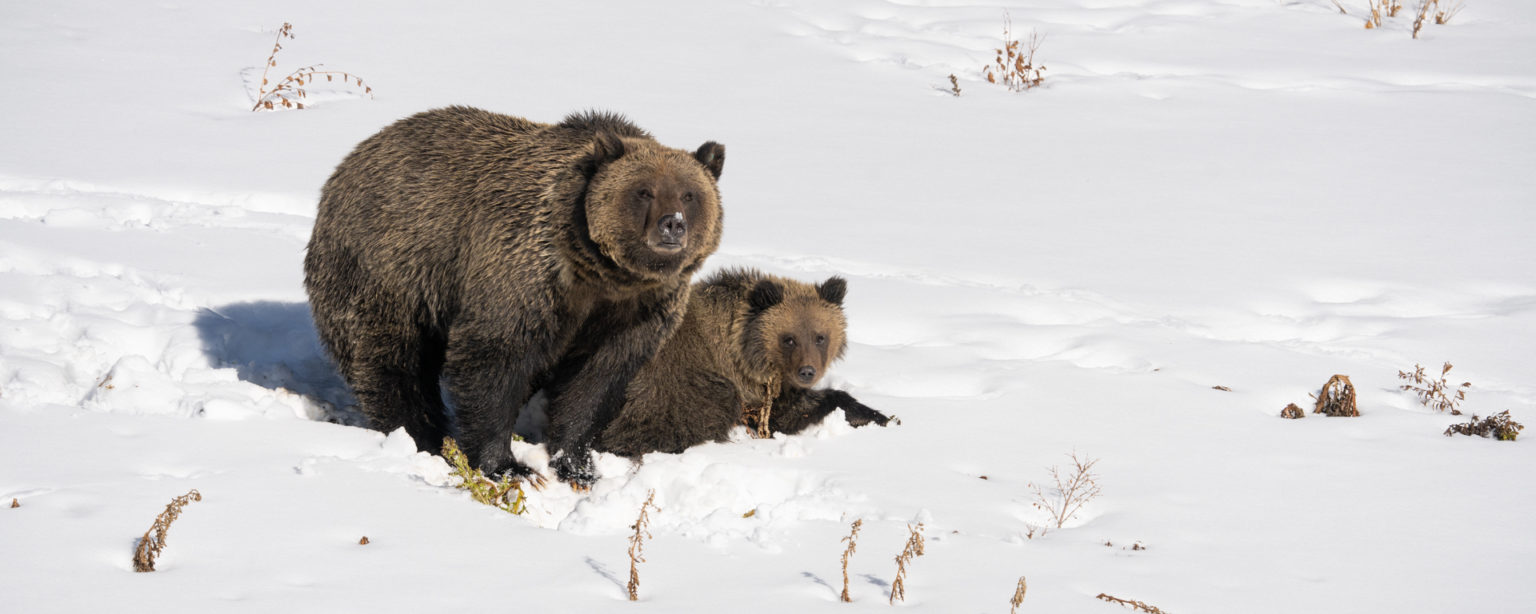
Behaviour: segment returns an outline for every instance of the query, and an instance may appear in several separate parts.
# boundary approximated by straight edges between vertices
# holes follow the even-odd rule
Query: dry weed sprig
[[[1313,413],[1321,413],[1328,416],[1356,417],[1360,416],[1357,405],[1355,389],[1347,375],[1336,374],[1329,379],[1318,393],[1312,395],[1316,401]]]
[[[1027,589],[1026,577],[1021,576],[1018,581],[1015,592],[1009,602],[1011,606],[1010,614],[1016,614],[1024,599]]]
[[[660,510],[653,503],[655,491],[650,489],[646,500],[642,505],[635,524],[631,527],[635,532],[629,539],[630,576],[627,587],[629,601],[638,601],[639,579],[637,565],[645,561],[643,554],[644,540],[652,537],[648,530],[649,522],[649,510]]]
[[[1105,601],[1119,604],[1125,606],[1131,607],[1132,609],[1150,614],[1168,614],[1167,612],[1144,602],[1117,598],[1101,592],[1096,598]]]
[[[256,102],[251,111],[274,110],[279,104],[284,108],[305,109],[302,101],[308,97],[304,86],[313,83],[320,77],[324,77],[327,82],[333,82],[339,75],[343,84],[363,89],[362,93],[372,98],[372,89],[358,76],[344,71],[328,70],[320,70],[321,64],[310,65],[296,69],[280,80],[268,90],[270,68],[276,67],[276,56],[282,48],[282,39],[294,39],[291,23],[285,22],[279,29],[275,39],[274,46],[265,64]]]
[[[780,381],[777,375],[773,375],[763,387],[763,401],[757,405],[747,405],[743,403],[741,423],[749,428],[755,438],[763,439],[772,438],[771,417],[771,411],[774,400],[781,391]]]
[[[20,503],[18,498],[14,498],[9,507],[13,509],[21,507]]]
[[[906,567],[913,557],[924,555],[924,539],[922,535],[924,524],[920,522],[914,527],[908,524],[910,536],[901,554],[896,556],[897,570],[896,576],[892,583],[892,590],[889,602],[892,606],[897,599],[905,600],[905,587]]]
[[[1498,414],[1479,420],[1477,415],[1473,415],[1467,424],[1453,424],[1446,429],[1444,435],[1448,437],[1458,434],[1488,438],[1494,438],[1501,441],[1515,441],[1524,425],[1512,420],[1508,410],[1504,410]]]
[[[1439,412],[1448,412],[1452,415],[1461,415],[1458,406],[1465,398],[1466,391],[1473,385],[1468,381],[1454,387],[1448,383],[1446,375],[1454,367],[1451,363],[1445,362],[1438,380],[1431,379],[1426,374],[1424,368],[1416,363],[1413,372],[1398,371],[1398,378],[1409,383],[1400,386],[1401,390],[1414,392],[1423,405]]]
[[[1102,491],[1097,483],[1098,476],[1091,470],[1099,460],[1086,457],[1080,459],[1075,452],[1069,455],[1073,465],[1064,474],[1059,466],[1053,465],[1048,468],[1054,483],[1054,493],[1048,496],[1039,485],[1032,482],[1028,484],[1036,499],[1031,506],[1048,513],[1055,528],[1061,528],[1081,511],[1082,507],[1099,495]]]
[[[526,513],[526,496],[522,488],[522,481],[505,475],[499,480],[493,480],[485,476],[481,469],[471,467],[467,457],[452,438],[444,438],[442,456],[451,465],[454,476],[461,478],[457,488],[469,491],[474,500],[503,510],[515,515],[520,515]]]
[[[1439,25],[1445,25],[1457,14],[1464,8],[1465,4],[1464,0],[1447,0],[1443,7],[1438,0],[1428,0],[1435,5],[1435,9],[1434,22]]]
[[[958,80],[955,74],[950,74],[948,77],[951,84],[951,92],[954,96],[959,97],[962,91],[958,84]]]
[[[1034,56],[1045,38],[1036,31],[1032,31],[1028,42],[1024,43],[1013,37],[1011,29],[1011,16],[1006,9],[1003,30],[1003,47],[995,49],[996,54],[993,65],[984,66],[984,76],[991,83],[1001,83],[1014,92],[1024,91],[1040,85],[1043,81],[1043,72],[1047,68],[1043,65],[1036,66]]]
[[[196,489],[192,489],[187,494],[174,498],[162,513],[158,515],[154,522],[139,541],[133,560],[135,572],[155,572],[155,561],[165,546],[169,527],[179,516],[183,508],[191,502],[202,500],[201,494]]]
[[[862,519],[858,519],[853,522],[851,526],[851,533],[840,541],[847,543],[847,546],[841,558],[843,586],[840,598],[843,603],[851,602],[851,598],[849,592],[849,585],[848,564],[851,557],[856,552],[856,540],[859,532],[862,526]]]

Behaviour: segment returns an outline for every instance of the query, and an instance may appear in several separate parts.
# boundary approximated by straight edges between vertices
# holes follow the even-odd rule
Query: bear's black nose
[[[686,233],[687,227],[686,221],[681,213],[674,213],[662,217],[658,223],[658,229],[660,233],[662,243],[667,244],[680,244]]]
[[[809,383],[814,380],[816,373],[816,368],[809,366],[802,366],[797,373],[799,380],[803,383]]]

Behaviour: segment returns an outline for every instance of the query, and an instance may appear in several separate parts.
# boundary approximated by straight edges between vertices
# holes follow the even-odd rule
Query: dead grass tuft
[[[1009,602],[1011,606],[1010,614],[1016,614],[1024,599],[1027,589],[1026,577],[1021,576],[1018,581],[1015,592]]]
[[[155,572],[155,560],[165,547],[167,535],[170,526],[179,516],[183,508],[193,501],[201,501],[201,494],[195,488],[186,494],[175,498],[157,518],[139,541],[133,560],[135,572]]]
[[[1316,401],[1313,413],[1321,413],[1328,416],[1358,417],[1360,415],[1357,404],[1355,389],[1347,376],[1336,374],[1329,379],[1317,394],[1313,395]]]
[[[1288,419],[1300,419],[1305,417],[1305,411],[1301,408],[1293,403],[1291,403],[1281,410],[1280,417]]]
[[[1025,43],[1013,37],[1011,26],[1011,16],[1006,10],[1003,31],[1003,47],[995,49],[996,54],[994,64],[984,67],[984,76],[990,83],[1000,83],[1014,92],[1024,91],[1041,85],[1046,67],[1035,63],[1035,55],[1045,38],[1036,31],[1032,31],[1029,40]]]
[[[1458,434],[1488,438],[1492,438],[1502,441],[1515,441],[1523,427],[1520,423],[1513,421],[1507,410],[1480,420],[1475,413],[1467,424],[1454,424],[1448,427],[1444,433],[1448,437]]]

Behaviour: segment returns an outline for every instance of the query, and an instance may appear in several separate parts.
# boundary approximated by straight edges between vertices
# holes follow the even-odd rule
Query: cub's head
[[[834,276],[821,283],[813,285],[791,280],[764,278],[755,283],[748,294],[748,321],[745,340],[747,352],[756,364],[769,367],[778,375],[781,385],[809,388],[819,382],[833,362],[841,358],[846,348],[846,321],[842,307],[847,284],[843,278]]]
[[[626,269],[647,279],[692,273],[717,247],[721,236],[722,211],[716,182],[723,168],[725,147],[711,140],[692,153],[661,146],[649,138],[621,137],[609,132],[598,132],[582,165],[589,178],[584,208],[589,236],[604,255]]]

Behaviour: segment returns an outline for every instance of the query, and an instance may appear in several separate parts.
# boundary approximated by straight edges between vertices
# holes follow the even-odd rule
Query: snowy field
[[[1536,558],[1536,453],[1529,442],[1441,436],[1459,418],[1430,410],[1398,387],[1397,371],[1454,362],[1453,382],[1472,381],[1462,410],[1536,423],[1536,205],[1536,4],[1520,0],[1469,0],[1451,21],[1410,36],[1416,0],[1375,30],[1362,28],[1368,1],[1262,0],[1048,0],[1003,6],[944,0],[817,2],[464,2],[428,9],[412,2],[59,2],[0,4],[0,549],[0,612],[321,612],[476,611],[815,612],[884,611],[909,523],[923,522],[927,553],[909,563],[904,610],[1005,613],[1020,575],[1030,586],[1020,612],[1130,612],[1094,597],[1102,592],[1176,613],[1529,613]],[[851,347],[828,380],[903,423],[855,430],[835,419],[803,435],[713,444],[632,464],[606,455],[596,489],[582,496],[559,484],[531,494],[529,515],[515,517],[469,500],[439,458],[416,453],[408,436],[369,431],[317,344],[301,283],[301,263],[321,184],[354,144],[397,118],[455,103],[549,121],[585,107],[621,111],[674,148],[724,142],[725,240],[707,268],[744,265],[811,280],[847,276]],[[317,83],[305,111],[251,112],[264,60],[282,22],[294,24],[273,77],[314,62],[362,76],[374,92]],[[1030,490],[1073,453],[1095,459],[1102,494],[1062,528],[1048,531]],[[1000,44],[1005,8],[1018,38],[1040,32],[1044,85],[1020,94],[986,82],[981,71]],[[1335,373],[1351,376],[1362,417],[1280,419]],[[175,523],[156,573],[132,572],[134,544],[173,496],[202,492]],[[627,602],[629,528],[649,490],[657,497],[637,604]],[[840,604],[842,539],[856,519],[864,522],[849,568],[853,604]]]

